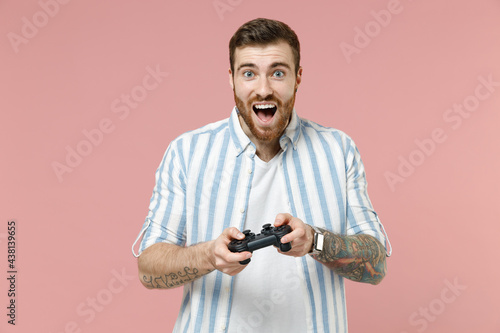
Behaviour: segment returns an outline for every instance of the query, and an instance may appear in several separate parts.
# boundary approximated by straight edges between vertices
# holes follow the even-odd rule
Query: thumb
[[[292,218],[292,215],[288,213],[281,213],[276,216],[274,224],[275,227],[278,227],[285,224],[288,224]]]

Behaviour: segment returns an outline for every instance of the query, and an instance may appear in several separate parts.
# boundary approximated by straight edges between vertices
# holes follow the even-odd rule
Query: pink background
[[[131,246],[143,223],[154,183],[154,173],[169,142],[181,133],[228,116],[234,103],[228,81],[228,41],[239,25],[258,16],[286,21],[298,34],[302,45],[303,79],[295,106],[300,116],[346,131],[357,142],[367,169],[370,197],[389,234],[395,252],[388,262],[388,275],[378,287],[347,282],[350,332],[499,332],[499,262],[500,135],[498,130],[500,101],[500,2],[492,0],[474,1],[415,0],[311,1],[218,0],[192,1],[70,1],[56,6],[54,0],[5,1],[0,2],[0,127],[1,162],[0,225],[0,304],[1,332],[171,332],[179,307],[181,290],[149,291],[140,286]],[[17,221],[17,326],[7,325],[6,234],[8,220]],[[66,164],[67,147],[87,154],[57,177],[53,163]],[[157,81],[146,78],[147,91],[142,86],[149,69],[163,72]],[[133,109],[120,101],[121,96],[133,93],[136,99]],[[462,116],[448,109],[469,102]],[[348,44],[358,49],[348,56],[341,51]],[[481,86],[479,77],[495,82],[490,87]],[[94,144],[90,145],[84,131],[94,133]],[[390,21],[387,17],[377,12],[392,9]],[[432,140],[435,129],[442,134]],[[392,184],[386,178],[399,176]],[[94,130],[101,125],[102,137]]]

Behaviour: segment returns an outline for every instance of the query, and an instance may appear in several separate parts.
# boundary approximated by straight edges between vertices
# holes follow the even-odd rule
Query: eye
[[[281,70],[276,70],[273,74],[274,77],[280,78],[284,77],[285,73]]]
[[[246,78],[250,78],[254,76],[254,73],[250,71],[245,71],[244,73],[243,71],[243,76]]]

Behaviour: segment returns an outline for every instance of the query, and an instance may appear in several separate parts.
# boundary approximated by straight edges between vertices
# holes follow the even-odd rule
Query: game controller
[[[264,224],[260,234],[256,235],[249,230],[244,230],[243,233],[246,237],[242,240],[235,239],[228,244],[228,249],[232,252],[242,252],[247,251],[251,252],[271,245],[279,247],[282,252],[286,252],[291,250],[291,242],[285,243],[281,243],[281,238],[292,231],[292,228],[288,225],[284,225],[277,227],[275,227],[270,224]],[[249,263],[251,259],[247,259],[239,263],[245,265]]]

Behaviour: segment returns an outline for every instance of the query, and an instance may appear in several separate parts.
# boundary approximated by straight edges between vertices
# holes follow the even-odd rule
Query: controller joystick
[[[250,231],[252,230],[244,230],[242,233],[246,236],[244,237],[249,237],[251,235],[255,235]]]
[[[281,243],[281,238],[292,231],[291,227],[288,225],[283,225],[279,227],[275,227],[270,224],[265,224],[262,228],[261,233],[256,235],[249,230],[244,230],[245,239],[239,240],[235,239],[228,244],[228,249],[232,252],[242,252],[247,251],[251,252],[271,245],[279,247],[282,252],[286,252],[291,250],[291,242],[285,243]],[[245,265],[252,261],[249,259],[240,262],[240,264]]]

